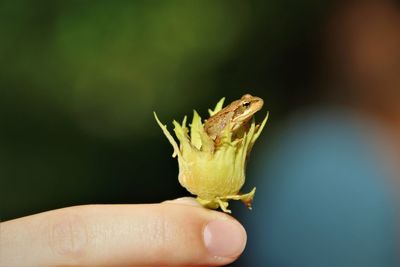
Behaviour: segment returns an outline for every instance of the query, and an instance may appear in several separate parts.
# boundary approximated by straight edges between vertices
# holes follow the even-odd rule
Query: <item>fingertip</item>
[[[245,228],[233,217],[228,214],[208,209],[203,209],[204,213],[201,212],[206,220],[206,222],[203,226],[202,231],[203,243],[206,250],[213,260],[226,264],[231,262],[238,258],[244,251],[247,241],[247,234]],[[163,202],[164,203],[169,204],[190,205],[188,206],[203,207],[196,199],[189,197],[185,197]]]
[[[244,228],[239,222],[234,219],[229,219],[227,220],[214,220],[210,222],[204,227],[203,234],[204,244],[207,250],[213,257],[222,259],[226,259],[230,261],[234,260],[240,256],[244,250],[246,245],[247,240],[247,236],[246,232]]]

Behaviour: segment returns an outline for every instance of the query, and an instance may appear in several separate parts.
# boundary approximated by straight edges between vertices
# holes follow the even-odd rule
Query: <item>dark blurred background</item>
[[[243,256],[234,266],[400,266],[398,232],[400,178],[400,1],[388,0],[315,1],[308,0],[222,1],[21,1],[0,2],[0,219],[5,220],[67,206],[96,203],[153,203],[190,194],[178,184],[176,159],[171,158],[172,148],[153,118],[153,110],[172,129],[171,120],[190,116],[195,108],[205,119],[207,110],[224,96],[229,103],[247,93],[262,97],[266,101],[262,114],[270,110],[270,119],[255,147],[248,165],[244,193],[257,186],[254,208],[250,213],[241,203],[232,202],[233,213],[244,225],[248,234],[248,244]]]
[[[271,111],[270,121],[259,142],[268,142],[269,132],[293,110],[311,103],[318,95],[315,89],[317,72],[315,68],[319,50],[319,34],[326,11],[331,9],[325,1],[272,1],[3,1],[0,5],[0,207],[1,221],[48,210],[73,205],[95,203],[148,203],[189,195],[177,182],[177,161],[171,158],[172,149],[153,119],[152,111],[157,111],[161,120],[166,123],[192,113],[195,108],[205,117],[207,108],[212,107],[222,97],[226,96],[229,103],[247,92],[265,98],[265,110]]]

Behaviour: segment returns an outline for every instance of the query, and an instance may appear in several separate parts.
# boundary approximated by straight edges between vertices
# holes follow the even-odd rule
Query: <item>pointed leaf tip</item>
[[[219,102],[216,105],[214,109],[214,110],[209,109],[208,111],[210,116],[212,116],[219,112],[223,107],[224,101],[225,101],[225,97],[224,97],[222,98],[221,98]]]
[[[174,151],[172,156],[175,157],[178,155],[180,157],[181,157],[181,153],[179,149],[179,147],[172,135],[171,135],[167,129],[166,125],[163,125],[157,116],[156,112],[153,112],[153,114],[155,118],[156,121],[162,130],[164,134],[170,143],[173,147]]]

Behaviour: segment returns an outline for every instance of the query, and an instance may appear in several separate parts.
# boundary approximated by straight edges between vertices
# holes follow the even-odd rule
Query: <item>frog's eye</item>
[[[245,102],[241,105],[243,105],[243,107],[248,108],[250,106],[250,102]]]

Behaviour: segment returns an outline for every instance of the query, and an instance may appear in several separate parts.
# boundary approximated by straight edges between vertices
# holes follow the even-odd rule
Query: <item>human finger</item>
[[[178,201],[158,204],[136,205],[92,205],[71,207],[43,213],[1,223],[0,228],[0,260],[1,266],[136,266],[214,266],[227,264],[235,260],[243,251],[246,241],[246,234],[244,228],[233,218],[225,214],[218,212],[183,204]]]

